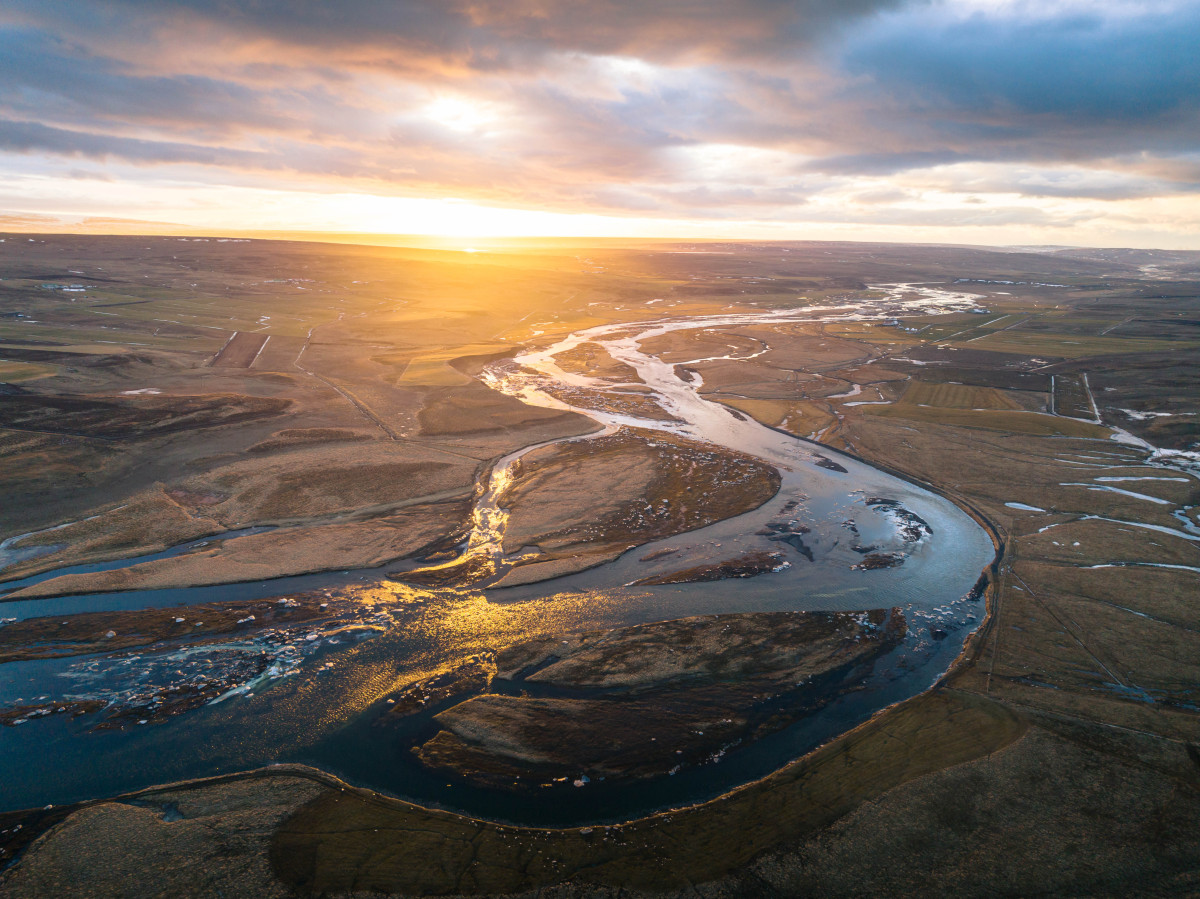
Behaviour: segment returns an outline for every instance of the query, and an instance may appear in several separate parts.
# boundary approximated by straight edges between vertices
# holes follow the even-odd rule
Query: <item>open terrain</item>
[[[659,245],[473,254],[281,243],[41,236],[4,244],[0,262],[0,564],[8,581],[68,566],[142,557],[191,540],[206,544],[118,569],[64,573],[0,598],[223,583],[452,557],[471,526],[471,500],[495,459],[524,446],[596,430],[584,415],[522,404],[475,379],[486,363],[599,323],[887,300],[892,285],[925,283],[977,295],[976,311],[679,330],[645,343],[662,360],[702,379],[701,393],[765,424],[849,453],[945,494],[988,526],[1002,552],[987,582],[987,619],[942,681],[766,777],[703,803],[630,821],[564,828],[517,827],[423,807],[297,764],[154,788],[72,806],[0,813],[0,888],[8,895],[279,895],[425,894],[550,896],[1193,895],[1200,890],[1200,523],[1200,253],[1157,257],[1151,278],[1137,252],[1036,251],[827,243]],[[615,780],[650,781],[709,761],[731,742],[764,739],[840,694],[905,627],[897,615],[785,614],[710,617],[564,633],[549,613],[530,629],[477,634],[469,654],[414,677],[366,675],[346,701],[378,733],[412,734],[404,751],[429,772],[510,790],[598,770]],[[628,432],[537,449],[522,459],[506,499],[505,553],[524,555],[502,586],[549,578],[761,505],[779,485],[767,465],[679,440]],[[0,626],[0,665],[280,633],[290,641],[365,613],[346,596],[301,595],[292,607],[257,599],[192,608],[37,617]],[[608,381],[603,407],[658,418],[633,371],[590,343],[559,364]],[[24,703],[0,710],[0,725],[40,727],[39,718],[135,726],[143,712]],[[680,570],[675,583],[739,583],[771,562],[730,556],[720,567]],[[216,689],[212,678],[168,708],[184,717]]]

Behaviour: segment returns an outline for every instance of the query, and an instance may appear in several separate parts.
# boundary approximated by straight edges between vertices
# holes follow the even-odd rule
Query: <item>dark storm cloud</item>
[[[1095,12],[1015,21],[977,15],[958,21],[941,24],[928,15],[889,18],[852,42],[843,58],[850,73],[870,75],[875,83],[920,108],[986,118],[1047,116],[1080,125],[1115,122],[1133,124],[1189,117],[1195,128],[1194,114],[1200,106],[1200,6],[1163,14],[1106,18]]]
[[[335,3],[318,0],[99,0],[57,5],[38,0],[10,0],[10,10],[27,20],[67,33],[107,31],[115,37],[131,25],[140,34],[170,26],[211,28],[252,39],[268,39],[294,48],[340,52],[350,59],[369,51],[377,60],[392,57],[401,65],[405,55],[425,56],[485,70],[527,65],[540,54],[569,52],[624,55],[663,61],[692,57],[722,61],[790,54],[820,38],[830,28],[883,9],[899,6],[904,0],[744,0],[717,3],[691,0],[450,0],[443,2],[398,2],[394,0],[345,0]]]
[[[868,154],[831,161],[829,166],[873,171],[910,162],[936,164],[954,155],[983,160],[1085,160],[1141,150],[1167,156],[1197,148],[1200,135],[1200,6],[1193,4],[1171,8],[1117,9],[1104,16],[1104,8],[1028,18],[975,15],[943,21],[929,11],[883,17],[850,38],[840,55],[840,64],[859,81],[841,96],[848,105],[870,110],[897,151],[887,155]]]

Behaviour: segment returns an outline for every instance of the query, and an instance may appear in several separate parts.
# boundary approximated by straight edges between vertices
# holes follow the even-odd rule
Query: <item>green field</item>
[[[999,352],[1052,357],[1075,358],[1097,355],[1132,354],[1175,351],[1181,348],[1181,342],[1139,338],[1131,339],[1107,336],[1103,337],[1072,334],[1055,334],[1015,330],[1000,331],[971,341],[971,348]]]
[[[988,387],[968,386],[959,384],[916,381],[908,386],[901,402],[904,406],[915,405],[952,409],[981,410],[1002,410],[1021,411],[1023,406],[1006,391]]]
[[[868,415],[919,422],[928,422],[966,428],[975,428],[1036,436],[1063,436],[1104,439],[1111,433],[1108,428],[1083,422],[1035,412],[1000,410],[978,411],[972,409],[944,408],[903,403],[889,406],[862,406],[859,410]]]
[[[15,383],[53,375],[57,370],[54,366],[40,364],[9,361],[0,358],[0,382]],[[0,357],[3,357],[3,349],[0,349]]]

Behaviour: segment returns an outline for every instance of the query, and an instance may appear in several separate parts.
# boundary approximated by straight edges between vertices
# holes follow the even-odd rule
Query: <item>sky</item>
[[[443,0],[421,3],[392,0],[0,0],[0,231],[59,225],[136,230],[142,220],[220,231],[264,229],[427,234],[870,240],[1200,249],[1200,0],[958,0],[724,0]]]

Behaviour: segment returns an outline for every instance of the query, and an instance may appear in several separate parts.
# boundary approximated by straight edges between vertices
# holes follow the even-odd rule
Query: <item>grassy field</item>
[[[858,322],[838,323],[825,325],[825,331],[832,336],[850,339],[859,339],[896,349],[914,345],[918,342],[908,335],[891,328],[876,323]]]
[[[1055,414],[1068,417],[1092,419],[1097,415],[1083,374],[1065,372],[1055,375],[1053,382],[1053,407]]]
[[[105,581],[120,588],[251,577],[379,561],[459,533],[474,484],[491,460],[520,446],[592,428],[588,419],[531,408],[483,387],[452,360],[607,322],[802,305],[811,297],[850,303],[872,283],[926,280],[985,294],[990,314],[914,317],[919,335],[872,323],[677,332],[647,344],[669,362],[770,349],[753,360],[706,363],[705,387],[745,394],[710,397],[765,423],[820,440],[933,486],[988,525],[1005,552],[987,581],[987,618],[941,683],[764,778],[708,802],[609,826],[543,829],[496,824],[396,800],[297,765],[146,791],[111,802],[0,815],[0,861],[25,852],[0,878],[5,896],[138,895],[151,871],[159,890],[181,896],[215,884],[227,894],[310,895],[367,892],[542,896],[1193,895],[1200,884],[1200,741],[1195,590],[1200,548],[1174,516],[1200,504],[1195,478],[1165,469],[1090,418],[1084,372],[1102,419],[1185,450],[1195,444],[1200,342],[1147,325],[1177,314],[1195,319],[1200,287],[1181,269],[1166,306],[1162,283],[1142,281],[1136,251],[991,252],[972,248],[840,244],[724,247],[712,254],[608,247],[501,254],[65,237],[0,249],[0,274],[38,326],[6,322],[0,337],[37,337],[0,366],[11,430],[0,433],[1,537],[71,520],[69,547],[19,570],[134,555],[229,527],[265,522],[290,525]],[[645,495],[682,501],[690,486],[687,454],[656,468],[644,451],[597,461],[545,449],[516,496],[514,538],[583,553],[601,542],[617,553],[635,541],[627,515]],[[234,330],[276,336],[251,369],[204,366]],[[89,281],[87,302],[38,286],[46,279]],[[709,465],[698,477],[733,487],[740,469]],[[31,422],[72,428],[72,434],[17,431]],[[364,687],[354,700],[365,710],[387,694]],[[132,424],[112,447],[116,409]],[[1057,416],[1033,411],[1048,402],[1052,375]],[[679,634],[656,649],[675,656]],[[302,344],[304,371],[288,362]],[[555,649],[564,634],[541,635]]]
[[[1002,410],[978,411],[971,409],[929,407],[906,404],[902,405],[860,407],[864,415],[923,423],[947,424],[957,427],[1042,436],[1066,436],[1105,439],[1111,432],[1104,427],[1040,413]]]
[[[985,336],[970,343],[973,348],[1000,352],[1075,359],[1093,355],[1136,354],[1170,351],[1179,348],[1180,342],[1139,338],[1128,339],[1111,336],[1090,336],[1061,333],[1046,333],[1011,330],[1006,330]]]
[[[910,405],[929,406],[948,409],[987,410],[1001,410],[1016,411],[1022,409],[1022,405],[1007,392],[993,388],[969,386],[951,383],[936,383],[917,381],[910,384],[903,395],[901,403],[906,406]]]
[[[3,359],[4,350],[0,346],[0,382],[17,383],[54,375],[58,369],[53,366],[31,363],[8,361]]]
[[[469,378],[449,366],[446,358],[419,356],[413,359],[405,368],[398,381],[399,384],[411,384],[444,387],[460,386],[470,382]]]

